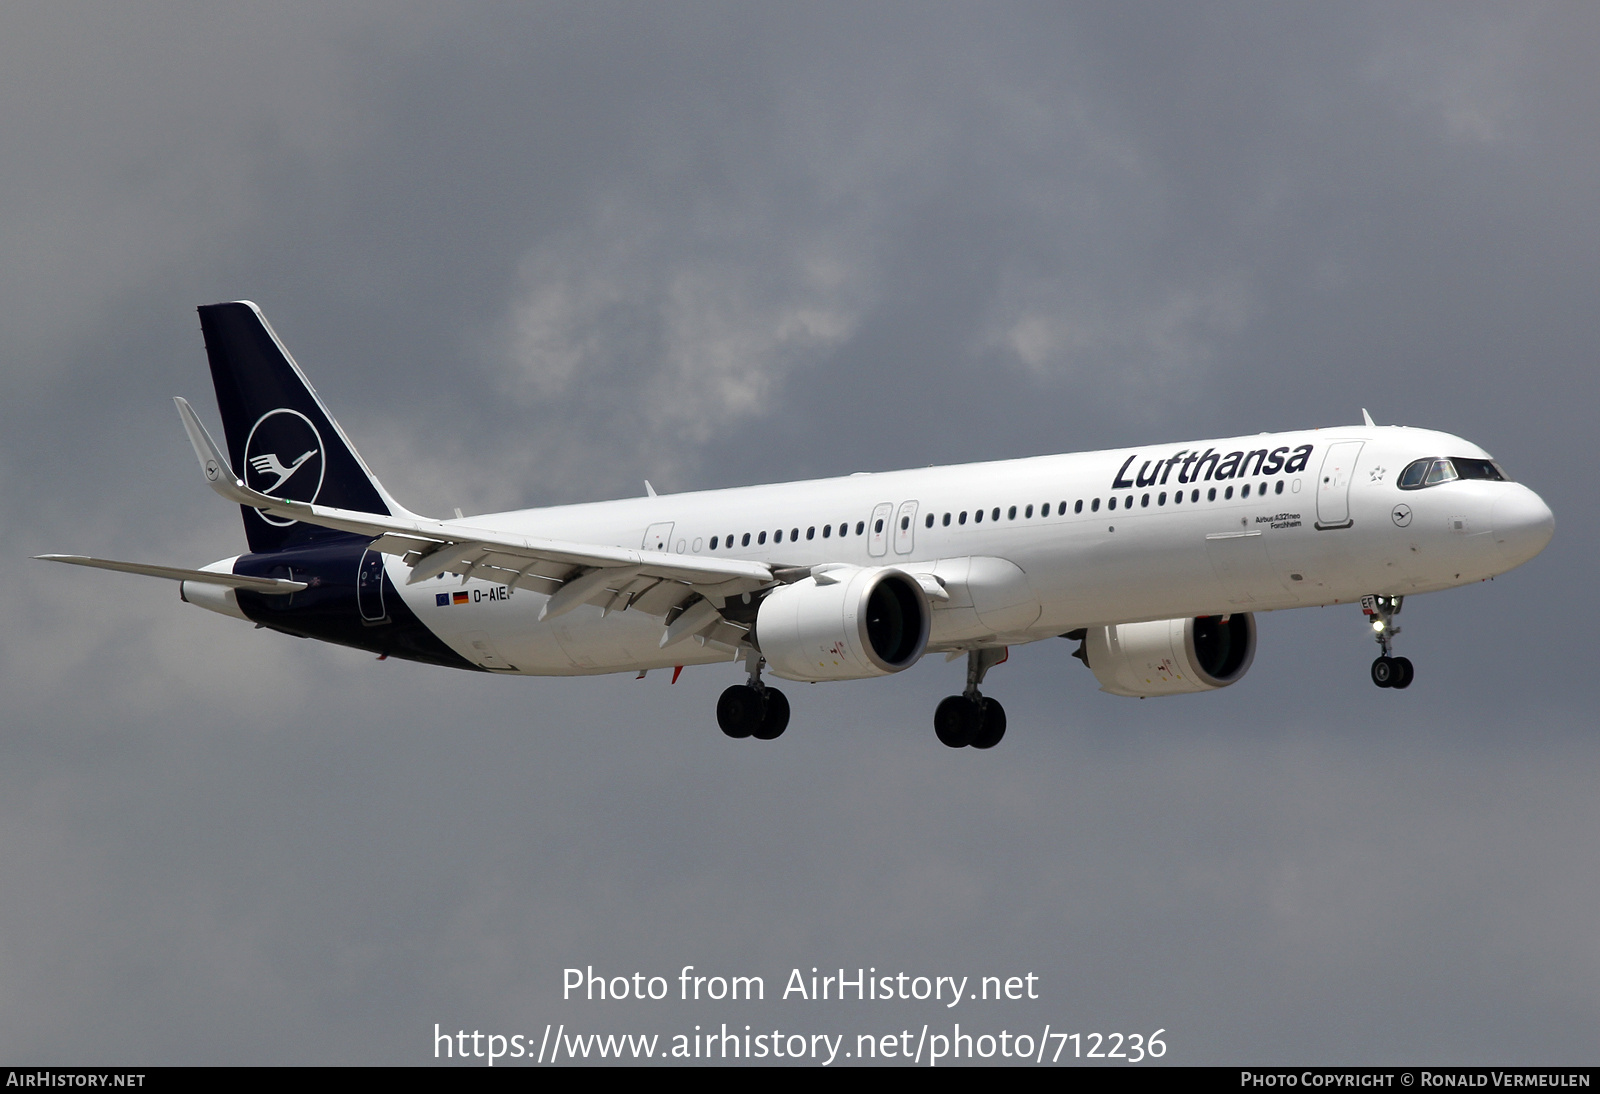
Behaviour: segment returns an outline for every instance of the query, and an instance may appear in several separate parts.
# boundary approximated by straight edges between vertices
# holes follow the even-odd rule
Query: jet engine
[[[1256,629],[1252,613],[1235,613],[1230,615],[1164,620],[1087,628],[1083,646],[1077,653],[1093,671],[1103,691],[1118,695],[1143,697],[1199,692],[1225,687],[1241,679],[1251,665],[1256,647]]]
[[[772,673],[786,679],[811,682],[876,677],[906,669],[922,656],[929,637],[931,613],[927,597],[916,578],[893,568],[842,567],[821,572],[798,582],[773,589],[759,605],[754,638]]]

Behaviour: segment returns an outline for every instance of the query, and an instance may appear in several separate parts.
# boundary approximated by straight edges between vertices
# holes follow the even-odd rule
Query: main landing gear
[[[790,709],[786,696],[779,690],[761,683],[760,672],[763,662],[759,654],[752,653],[747,659],[749,683],[728,687],[720,697],[717,706],[717,718],[721,730],[731,738],[775,739],[783,733],[789,721]]]
[[[1404,689],[1412,683],[1415,671],[1409,658],[1391,656],[1391,644],[1394,636],[1400,634],[1400,628],[1392,622],[1402,609],[1404,597],[1398,596],[1374,596],[1363,597],[1363,611],[1369,617],[1382,653],[1371,665],[1371,677],[1374,684],[1381,688]]]
[[[939,703],[934,716],[935,731],[940,741],[951,748],[971,747],[982,749],[992,748],[1004,737],[1007,723],[1004,709],[998,701],[981,695],[978,689],[988,670],[1008,658],[1008,650],[1003,647],[999,649],[980,649],[968,651],[967,689],[960,695],[947,697]]]

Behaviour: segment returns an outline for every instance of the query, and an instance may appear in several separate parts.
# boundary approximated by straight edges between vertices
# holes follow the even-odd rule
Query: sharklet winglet
[[[181,397],[175,397],[175,402],[207,483],[216,492],[225,498],[240,505],[294,516],[296,520],[313,511],[313,507],[309,504],[287,499],[275,498],[250,488],[234,474],[226,459],[188,402]]]

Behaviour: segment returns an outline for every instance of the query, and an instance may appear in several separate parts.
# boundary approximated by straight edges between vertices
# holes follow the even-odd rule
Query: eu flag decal
[[[436,606],[448,606],[450,603],[450,594],[446,593],[438,593],[436,596]]]

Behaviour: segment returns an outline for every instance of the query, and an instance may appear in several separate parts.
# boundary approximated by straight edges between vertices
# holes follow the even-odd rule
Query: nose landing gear
[[[1362,601],[1363,613],[1369,617],[1382,653],[1371,665],[1371,677],[1374,684],[1381,688],[1404,689],[1410,685],[1414,677],[1414,668],[1409,658],[1392,656],[1392,640],[1401,630],[1393,621],[1403,606],[1403,596],[1364,596]]]
[[[971,747],[982,749],[992,748],[1004,737],[1007,723],[1004,709],[997,700],[983,696],[978,689],[988,670],[1008,658],[1008,648],[982,649],[968,651],[967,689],[960,695],[947,697],[936,708],[934,722],[936,734],[942,743],[952,748]]]
[[[760,671],[764,662],[757,653],[746,659],[750,677],[747,684],[730,686],[720,696],[717,706],[718,727],[729,737],[739,739],[751,737],[761,740],[772,740],[782,735],[789,721],[790,709],[786,696],[778,689],[766,686],[760,679]]]

